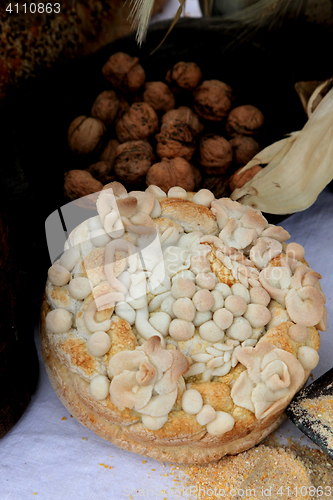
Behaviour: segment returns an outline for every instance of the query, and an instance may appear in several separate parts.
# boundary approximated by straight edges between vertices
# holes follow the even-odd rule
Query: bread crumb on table
[[[174,475],[175,487],[183,492],[183,498],[214,500],[222,498],[226,500],[245,498],[253,500],[263,500],[268,498],[272,500],[301,498],[305,500],[320,498],[333,499],[333,461],[320,449],[303,446],[290,440],[288,446],[280,446],[274,438],[265,439],[265,444],[261,444],[235,456],[227,456],[216,462],[210,464],[198,466],[179,466],[176,474],[173,466],[170,475]]]

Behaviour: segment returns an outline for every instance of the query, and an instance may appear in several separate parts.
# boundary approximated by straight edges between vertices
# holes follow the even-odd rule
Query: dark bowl
[[[69,152],[66,137],[69,124],[77,115],[89,114],[93,101],[100,92],[111,87],[102,75],[101,68],[113,52],[121,51],[138,56],[146,72],[147,80],[164,80],[167,69],[180,60],[197,62],[202,70],[204,79],[219,79],[233,86],[237,100],[235,104],[250,103],[260,108],[265,116],[265,127],[260,139],[262,147],[282,138],[285,134],[301,128],[307,119],[293,85],[301,80],[320,80],[328,77],[329,65],[323,63],[322,47],[332,42],[332,35],[324,29],[305,23],[286,23],[279,33],[266,34],[250,42],[241,38],[231,25],[226,27],[219,18],[188,19],[183,18],[177,24],[161,48],[151,55],[152,50],[159,44],[170,25],[170,21],[154,24],[149,30],[146,43],[140,49],[136,44],[134,35],[126,36],[105,47],[97,53],[82,59],[56,65],[51,69],[41,70],[39,76],[26,82],[17,90],[13,90],[4,103],[1,110],[2,157],[1,176],[5,183],[2,192],[2,199],[10,206],[13,223],[17,228],[17,244],[28,242],[21,260],[22,269],[30,269],[32,265],[36,271],[35,284],[40,287],[44,285],[45,271],[50,263],[45,241],[44,222],[48,215],[66,202],[62,194],[64,172],[77,168],[85,168],[98,158],[78,158]],[[269,221],[275,223],[283,219],[269,216]]]

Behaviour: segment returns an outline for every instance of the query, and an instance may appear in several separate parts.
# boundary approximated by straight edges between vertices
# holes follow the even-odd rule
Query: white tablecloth
[[[26,500],[35,498],[39,500],[107,500],[132,498],[163,499],[185,498],[169,473],[171,468],[154,460],[121,450],[100,438],[72,418],[56,396],[47,377],[41,356],[38,326],[35,328],[35,339],[38,350],[40,363],[40,377],[37,389],[27,410],[16,425],[0,442],[0,500]],[[304,212],[293,215],[282,224],[292,235],[291,241],[296,241],[304,246],[309,265],[322,274],[322,287],[326,296],[329,321],[328,331],[322,334],[322,344],[320,350],[320,363],[313,373],[316,378],[333,366],[333,329],[331,319],[333,315],[333,251],[333,193],[327,189],[321,193],[315,204]],[[303,435],[287,420],[276,433],[282,440],[290,436],[297,440]],[[178,0],[170,0],[163,12],[153,19],[157,20],[173,16],[178,7]],[[200,15],[197,0],[187,3],[186,14],[194,17]],[[306,437],[302,442],[312,444]]]

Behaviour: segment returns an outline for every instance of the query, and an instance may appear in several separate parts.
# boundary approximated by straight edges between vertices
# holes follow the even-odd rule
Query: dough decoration
[[[232,388],[231,397],[236,404],[254,412],[257,418],[265,418],[275,410],[277,405],[281,405],[291,394],[292,396],[301,388],[304,378],[304,371],[303,367],[296,357],[284,350],[275,348],[275,346],[267,342],[261,341],[254,347],[243,347],[239,349],[235,355],[236,359],[247,367],[247,371],[242,372]]]
[[[177,382],[179,378],[188,368],[187,358],[179,352],[169,351],[161,347],[161,338],[154,336],[134,351],[123,351],[116,354],[109,361],[109,372],[112,378],[110,389],[111,401],[121,410],[127,408],[136,410],[145,415],[155,418],[165,417],[172,409],[177,397]],[[156,430],[156,421],[153,428]]]
[[[283,228],[270,225],[260,212],[226,198],[216,200],[211,192],[205,189],[193,194],[175,186],[166,193],[153,184],[144,192],[129,192],[116,181],[104,187],[97,200],[98,216],[86,221],[73,231],[66,242],[64,254],[49,269],[45,296],[50,308],[46,318],[46,337],[48,344],[62,350],[62,339],[74,338],[86,343],[85,357],[105,366],[105,370],[86,377],[90,382],[90,396],[92,400],[111,405],[119,412],[130,411],[138,419],[135,424],[150,432],[163,430],[181,411],[190,418],[194,418],[202,432],[212,439],[220,439],[234,429],[241,409],[251,412],[258,421],[266,419],[284,408],[318,362],[318,329],[326,330],[325,298],[318,283],[321,277],[304,262],[304,248],[295,243],[284,244],[290,236]],[[190,385],[211,384],[212,390],[219,382],[229,388],[229,411],[211,403]],[[279,338],[266,335],[281,324],[288,326],[288,338],[294,347],[296,355],[280,347]]]

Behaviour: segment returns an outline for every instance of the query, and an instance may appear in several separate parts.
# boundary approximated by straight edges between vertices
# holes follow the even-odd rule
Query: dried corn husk
[[[295,88],[299,96],[304,109],[308,117],[312,114],[320,102],[330,89],[333,85],[333,77],[323,82],[316,81],[304,82],[299,82],[295,84]]]
[[[319,194],[333,178],[333,87],[322,98],[329,86],[327,82],[323,82],[310,97],[307,106],[309,118],[302,130],[292,133],[287,137],[269,146],[259,153],[242,170],[250,169],[253,165],[268,164],[265,168],[258,173],[247,183],[241,188],[236,189],[231,195],[232,199],[253,207],[270,214],[289,214],[304,210],[313,204]]]

